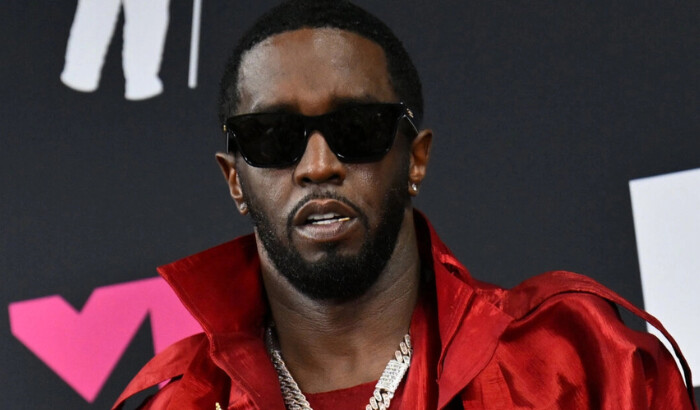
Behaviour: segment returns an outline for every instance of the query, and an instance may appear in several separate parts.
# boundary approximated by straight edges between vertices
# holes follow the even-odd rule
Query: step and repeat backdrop
[[[0,99],[0,189],[0,298],[5,314],[0,316],[0,392],[6,409],[100,409],[109,408],[128,381],[155,352],[199,329],[155,273],[155,267],[251,231],[250,223],[236,212],[213,156],[226,145],[216,118],[217,85],[224,61],[237,38],[273,1],[71,0],[51,3],[7,0],[0,15]],[[433,159],[416,205],[427,214],[450,247],[477,278],[509,287],[546,270],[565,269],[587,274],[661,318],[676,337],[696,372],[700,370],[700,298],[700,42],[700,8],[696,1],[661,2],[497,1],[486,2],[361,0],[357,2],[385,20],[403,40],[422,76],[426,103],[425,125],[435,129]],[[623,313],[632,327],[645,330],[645,324]]]

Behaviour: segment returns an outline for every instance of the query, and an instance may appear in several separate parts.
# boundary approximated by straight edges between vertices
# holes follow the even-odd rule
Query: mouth
[[[293,217],[292,223],[295,227],[299,227],[309,225],[326,225],[341,222],[346,222],[356,218],[357,214],[353,208],[346,204],[336,199],[315,199],[309,201],[300,208]]]
[[[358,214],[353,208],[346,204],[335,199],[316,199],[308,202],[302,206],[294,216],[292,222],[295,232],[303,238],[312,242],[325,242],[340,241],[357,229],[361,224],[358,223]]]

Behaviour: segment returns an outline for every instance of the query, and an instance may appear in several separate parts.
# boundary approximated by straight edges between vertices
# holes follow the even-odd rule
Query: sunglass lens
[[[383,104],[370,104],[365,105],[349,107],[328,116],[324,134],[331,149],[343,160],[347,162],[369,162],[378,160],[390,150],[396,130],[397,120],[400,114],[395,106]]]
[[[231,131],[235,134],[242,155],[250,164],[259,167],[282,167],[294,164],[303,154],[305,137],[303,120],[298,116],[292,114],[276,113],[254,115],[239,117],[230,124]]]

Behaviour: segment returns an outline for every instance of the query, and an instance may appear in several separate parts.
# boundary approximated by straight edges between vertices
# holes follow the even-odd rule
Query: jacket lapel
[[[468,272],[441,241],[426,219],[419,214],[417,232],[428,230],[431,243],[431,249],[437,296],[437,310],[441,343],[441,351],[438,363],[438,409],[445,408],[484,368],[492,357],[497,346],[499,338],[513,319],[493,303],[484,293],[494,294],[501,291],[492,286],[483,287],[470,276]]]
[[[219,371],[223,371],[231,379],[230,400],[234,408],[284,409],[284,405],[279,387],[276,382],[277,375],[266,353],[262,335],[267,307],[259,271],[259,262],[254,235],[248,235],[208,250],[159,268],[159,273],[164,277],[193,316],[202,326],[209,340],[209,356]]]

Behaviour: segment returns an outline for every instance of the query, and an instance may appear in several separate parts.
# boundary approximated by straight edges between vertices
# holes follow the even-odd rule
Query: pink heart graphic
[[[59,295],[12,303],[9,307],[11,330],[13,334],[88,402],[93,402],[134,336],[147,314],[151,312],[154,348],[157,353],[172,343],[182,338],[201,331],[201,328],[181,304],[173,292],[160,277],[97,288],[91,295],[82,310],[78,312]]]

